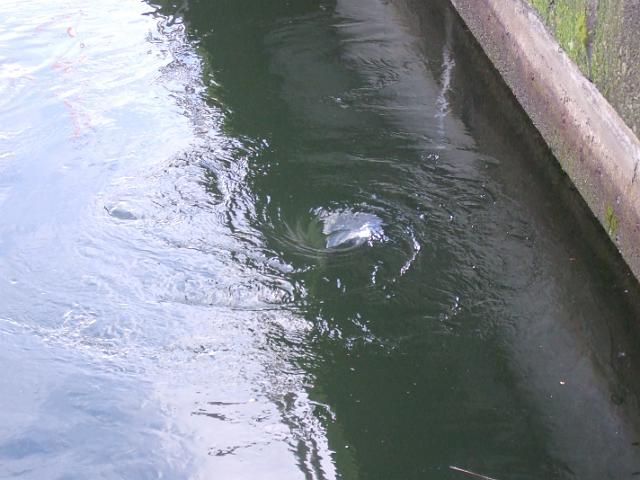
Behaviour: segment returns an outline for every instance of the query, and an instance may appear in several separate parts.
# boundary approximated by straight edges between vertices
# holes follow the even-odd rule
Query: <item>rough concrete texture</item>
[[[567,55],[530,5],[521,0],[451,0],[453,5],[503,77],[554,153],[562,166],[620,251],[637,278],[640,278],[640,149],[640,142],[616,111]]]
[[[542,19],[568,54],[576,63],[587,77],[591,79],[636,134],[640,136],[640,0],[527,0],[538,12]]]

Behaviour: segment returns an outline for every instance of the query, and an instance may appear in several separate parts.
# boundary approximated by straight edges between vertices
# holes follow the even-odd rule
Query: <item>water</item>
[[[24,479],[145,478],[196,479],[469,479],[451,466],[502,479],[624,479],[640,471],[638,288],[608,241],[454,14],[441,1],[395,0],[222,0],[181,2],[4,0],[0,22],[0,477]]]

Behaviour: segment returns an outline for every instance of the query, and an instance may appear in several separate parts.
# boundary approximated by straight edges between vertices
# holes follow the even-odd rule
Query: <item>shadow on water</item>
[[[454,13],[441,1],[272,1],[187,1],[179,7],[160,6],[161,13],[183,18],[205,66],[208,101],[224,110],[225,133],[261,146],[249,161],[248,180],[255,204],[248,221],[265,236],[267,247],[289,265],[298,288],[292,308],[303,313],[313,326],[303,340],[274,336],[272,342],[297,343],[297,364],[309,373],[309,397],[327,408],[315,412],[325,428],[338,470],[344,478],[461,478],[448,465],[456,465],[500,478],[630,478],[640,467],[638,427],[639,357],[637,326],[639,293],[636,283],[504,85]],[[323,214],[347,211],[380,219],[383,235],[343,252],[332,251],[323,241]]]

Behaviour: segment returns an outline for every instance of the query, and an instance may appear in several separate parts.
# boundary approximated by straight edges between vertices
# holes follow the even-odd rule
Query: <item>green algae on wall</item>
[[[636,0],[526,0],[537,12],[571,59],[576,63],[584,75],[593,82],[634,132],[640,137],[640,33],[640,2]]]
[[[580,68],[583,73],[590,77],[590,41],[592,32],[589,28],[588,21],[589,12],[592,7],[593,0],[565,0],[557,2],[553,0],[529,0],[530,4],[537,10],[546,24],[554,33],[556,38],[568,54]]]
[[[621,58],[624,52],[621,48],[624,40],[622,35],[623,27],[623,16],[622,2],[618,0],[610,0],[606,1],[599,1],[597,10],[598,26],[595,33],[593,53],[593,80],[603,94],[618,110],[624,118],[627,109],[624,101],[619,101],[621,89],[620,76],[626,72],[626,62]],[[625,118],[631,127],[637,122]]]
[[[614,237],[616,235],[619,225],[619,220],[615,213],[613,207],[607,204],[605,212],[605,221],[606,225],[605,226],[610,237]]]

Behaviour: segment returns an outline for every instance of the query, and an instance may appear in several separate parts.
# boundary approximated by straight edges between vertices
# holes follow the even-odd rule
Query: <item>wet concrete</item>
[[[616,111],[562,49],[531,7],[520,1],[494,0],[451,0],[454,6],[504,79],[555,155],[636,276],[640,276],[640,245],[637,241],[640,230],[640,199],[637,176],[640,159],[640,142]]]

